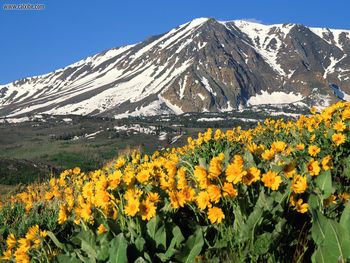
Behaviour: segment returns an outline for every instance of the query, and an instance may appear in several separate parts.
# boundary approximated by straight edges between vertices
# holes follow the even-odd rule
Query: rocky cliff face
[[[35,113],[119,116],[136,115],[152,115],[166,113],[200,112],[205,111],[220,112],[229,111],[249,105],[276,103],[292,103],[302,106],[316,105],[324,106],[338,99],[347,99],[350,92],[350,31],[314,28],[294,24],[266,25],[243,21],[235,21],[223,22],[205,18],[200,18],[180,26],[162,35],[150,38],[138,44],[109,50],[48,74],[20,80],[0,87],[0,116],[19,116]]]

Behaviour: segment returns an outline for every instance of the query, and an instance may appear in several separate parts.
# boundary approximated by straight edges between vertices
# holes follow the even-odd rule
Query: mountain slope
[[[252,104],[269,103],[280,99],[285,103],[297,102],[301,105],[312,104],[325,105],[338,98],[344,99],[350,92],[350,31],[329,29],[311,28],[296,24],[266,25],[243,21],[233,21],[223,22],[205,18],[199,18],[173,29],[165,34],[150,38],[143,42],[106,51],[45,75],[24,79],[0,86],[0,116],[20,116],[36,113],[98,115],[108,116],[151,115],[165,113],[174,113],[210,111],[221,112]],[[342,97],[335,91],[334,87],[341,91]]]

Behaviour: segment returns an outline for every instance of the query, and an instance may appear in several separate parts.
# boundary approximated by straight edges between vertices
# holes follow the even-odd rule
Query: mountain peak
[[[231,110],[249,104],[250,98],[264,98],[254,100],[269,102],[270,94],[276,102],[276,95],[286,94],[291,98],[313,101],[315,90],[319,90],[322,101],[331,101],[334,91],[328,86],[334,83],[344,94],[350,92],[350,36],[347,31],[318,29],[290,24],[263,25],[255,21],[237,20],[223,22],[210,18],[196,18],[161,35],[152,37],[135,45],[111,49],[50,73],[32,78],[28,78],[5,85],[0,85],[0,116],[21,116],[34,113],[118,116],[150,114],[213,111],[219,112]]]

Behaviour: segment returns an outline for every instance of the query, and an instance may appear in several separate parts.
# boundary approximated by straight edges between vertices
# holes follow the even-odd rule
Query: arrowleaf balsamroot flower
[[[236,157],[234,160],[234,162],[228,165],[225,172],[226,178],[226,180],[229,182],[233,182],[231,183],[236,184],[242,181],[243,175],[244,177],[247,173],[247,172],[243,170],[243,165],[241,159],[241,158]]]
[[[332,141],[338,146],[344,143],[345,143],[346,137],[344,134],[340,133],[336,133],[332,135]]]
[[[343,121],[339,121],[337,122],[333,125],[333,129],[337,131],[337,132],[341,132],[345,130],[346,128],[346,126],[344,122]]]
[[[308,164],[307,167],[307,169],[309,173],[311,176],[315,176],[319,175],[319,174],[321,170],[320,165],[319,167],[319,162],[313,159],[311,159]]]
[[[209,192],[204,191],[200,191],[202,192],[199,192],[195,199],[196,199],[196,202],[199,209],[202,210],[206,209],[207,207],[211,207],[210,201],[210,197],[208,193]]]
[[[327,171],[328,170],[332,169],[332,157],[329,155],[328,155],[323,158],[321,163],[322,165],[323,170]]]
[[[106,233],[108,231],[106,227],[102,224],[100,224],[97,230],[97,233],[100,234]]]
[[[269,188],[273,190],[278,190],[279,187],[282,182],[282,178],[277,173],[272,171],[268,171],[267,173],[263,174],[261,181],[264,183],[264,186]]]
[[[140,207],[140,214],[142,218],[142,220],[146,220],[148,221],[156,215],[156,207],[153,202],[148,201],[146,200],[147,201],[142,201]]]
[[[212,224],[216,223],[220,224],[225,217],[225,216],[221,208],[215,207],[213,207],[208,209],[208,218]]]
[[[133,198],[129,198],[127,205],[124,208],[124,213],[127,215],[132,217],[136,215],[139,210],[140,203],[138,199]]]
[[[247,171],[247,173],[243,176],[242,181],[245,185],[249,185],[248,186],[255,182],[257,182],[260,178],[261,171],[258,168],[254,167],[250,167]]]
[[[306,190],[308,186],[307,183],[307,178],[299,175],[296,175],[293,179],[292,185],[291,187],[294,193],[299,194],[304,193]]]
[[[307,203],[303,203],[303,200],[302,199],[298,199],[298,200],[295,204],[296,211],[300,213],[306,213],[308,211],[309,205]]]
[[[318,146],[314,145],[310,145],[308,148],[308,152],[310,156],[314,157],[319,153],[320,153],[321,150]]]
[[[283,152],[286,147],[287,146],[285,142],[281,141],[276,141],[272,143],[271,148],[272,149],[276,152],[279,153]]]

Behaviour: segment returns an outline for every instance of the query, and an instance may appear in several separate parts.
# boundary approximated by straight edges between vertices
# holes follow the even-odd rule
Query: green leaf
[[[328,198],[331,194],[333,190],[332,187],[332,183],[331,174],[329,170],[323,172],[319,175],[316,177],[315,181],[317,186],[322,192],[322,196],[324,199]]]
[[[75,256],[69,254],[69,255],[64,254],[60,254],[54,259],[56,259],[58,263],[79,263],[82,261],[78,260]]]
[[[266,254],[269,250],[269,249],[271,242],[272,237],[272,233],[270,233],[266,232],[258,236],[255,241],[254,244],[253,250],[255,254],[261,255]]]
[[[318,210],[319,208],[319,199],[317,195],[315,194],[310,194],[308,201],[308,206],[309,204],[310,209],[314,209]]]
[[[136,239],[134,244],[135,244],[136,249],[140,252],[142,252],[144,250],[144,246],[146,242],[145,242],[144,238],[140,237],[136,237],[138,238]]]
[[[250,151],[245,151],[243,158],[245,162],[246,165],[247,163],[247,168],[252,167],[254,166],[255,168],[256,164],[254,160],[254,158]]]
[[[202,231],[199,227],[194,234],[190,236],[186,242],[184,249],[182,250],[177,258],[180,262],[188,263],[193,262],[195,261],[195,257],[199,255],[201,251],[204,244],[204,240],[203,236]]]
[[[326,258],[328,262],[345,262],[346,258],[350,257],[350,246],[349,237],[344,235],[344,230],[342,226],[340,224],[333,220],[329,220],[327,226],[325,230],[326,238],[323,247],[327,252]],[[340,260],[343,259],[343,261]]]
[[[323,250],[325,249],[319,248],[313,253],[312,258],[311,258],[313,263],[328,263],[325,260],[326,255],[327,251]]]
[[[47,235],[49,236],[56,246],[57,247],[62,250],[66,250],[64,249],[66,248],[64,244],[60,242],[59,241],[54,234],[55,233],[50,232],[52,231],[47,231]]]
[[[84,240],[82,240],[81,247],[84,252],[88,255],[90,259],[95,259],[97,258],[97,254],[96,249],[94,245],[95,244],[91,244]]]
[[[128,246],[127,242],[122,233],[121,233],[112,240],[111,241],[109,252],[110,253],[110,257],[109,262],[111,263],[115,262],[116,263],[124,263],[128,262],[127,257],[127,246]]]
[[[136,263],[146,263],[149,262],[144,259],[145,258],[140,257],[138,258],[133,262]]]
[[[106,234],[104,234],[99,236],[98,237],[98,243],[99,245],[97,249],[97,260],[104,261],[109,257],[109,243],[110,243]]]
[[[159,249],[165,250],[166,248],[166,233],[164,225],[161,225],[157,231],[155,235],[155,241],[158,248]]]
[[[151,239],[155,240],[156,234],[157,228],[158,230],[159,221],[159,217],[157,214],[157,216],[151,219],[147,224],[147,231],[148,235],[152,238]]]
[[[184,238],[180,229],[178,226],[175,226],[172,231],[173,237],[167,250],[165,254],[166,257],[169,258],[174,255],[175,251],[175,247],[179,247],[181,243],[184,239]]]
[[[317,245],[319,245],[324,241],[326,236],[325,234],[325,230],[324,230],[327,224],[327,219],[323,214],[318,211],[314,209],[311,209],[311,212],[313,221],[311,229],[311,234],[314,241]]]
[[[346,206],[345,204],[345,209],[343,211],[340,219],[340,223],[342,226],[343,227],[349,232],[350,232],[350,201],[347,201]],[[350,236],[350,233],[349,234]]]

